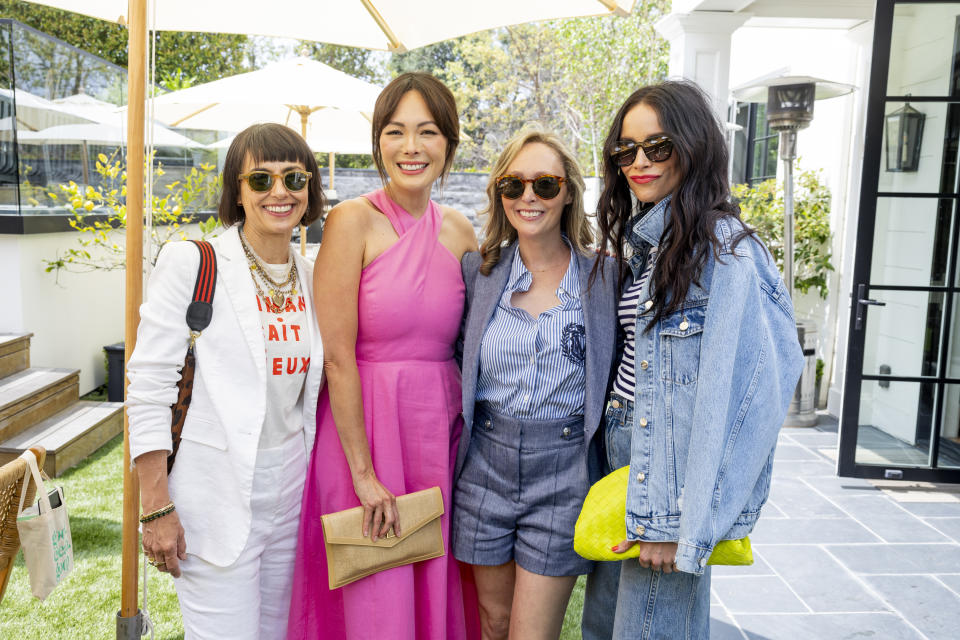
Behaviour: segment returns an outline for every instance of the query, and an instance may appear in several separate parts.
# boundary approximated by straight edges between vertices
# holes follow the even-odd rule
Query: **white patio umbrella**
[[[39,131],[18,131],[18,141],[22,144],[33,144],[54,145],[59,144],[80,145],[81,155],[82,180],[84,184],[89,184],[89,145],[125,147],[127,139],[125,127],[96,123],[85,123],[53,126]],[[188,148],[203,147],[199,143],[159,125],[154,130],[154,145],[161,147],[184,147]]]
[[[126,127],[114,126],[109,124],[95,123],[59,125],[33,132],[22,132],[18,133],[18,139],[27,142],[53,144],[88,144],[110,146],[126,146],[127,140]],[[162,126],[154,126],[154,146],[173,147],[199,147],[204,146],[186,137]]]
[[[127,159],[128,193],[139,193],[144,183],[143,164],[143,129],[145,112],[148,14],[154,30],[192,31],[272,35],[367,48],[400,51],[491,28],[539,20],[588,15],[630,14],[637,0],[447,0],[346,0],[319,2],[315,0],[274,0],[267,5],[249,0],[154,0],[147,11],[147,0],[27,0],[129,25],[128,78],[130,134]],[[121,603],[117,618],[117,640],[133,640],[141,636],[137,583],[139,488],[129,457],[128,430],[125,420]],[[127,358],[135,346],[143,284],[141,265],[143,261],[143,202],[131,197],[127,203],[126,249],[127,253],[125,342]]]
[[[591,15],[628,14],[637,0],[486,0],[482,2],[447,0],[274,0],[266,4],[261,0],[162,0],[151,12],[156,30],[183,31],[209,31],[285,37],[324,42],[364,48],[404,51],[432,43],[492,28],[546,19]],[[128,0],[28,0],[124,24],[129,21]]]
[[[314,113],[308,121],[305,138],[311,149],[316,152],[363,154],[371,154],[371,120],[365,113],[353,111],[345,111],[333,108],[326,108]],[[227,149],[235,136],[231,135],[205,147],[214,150]],[[270,122],[270,117],[255,117],[244,120],[244,127],[254,122]],[[303,134],[299,125],[289,121],[280,122]],[[237,127],[223,127],[223,130],[237,130]],[[251,108],[250,113],[256,112]]]
[[[95,122],[120,126],[126,126],[126,112],[116,105],[93,97],[84,93],[79,93],[62,98],[51,101],[64,110]]]
[[[79,114],[69,108],[19,88],[14,90],[0,88],[0,98],[14,103],[18,132],[25,131],[34,131],[59,124],[90,123],[92,119]]]
[[[255,122],[273,122],[287,125],[301,133],[315,151],[334,152],[370,153],[370,116],[381,87],[360,80],[315,60],[298,57],[268,65],[258,70],[235,75],[159,96],[154,99],[154,115],[157,120],[176,127],[238,132]],[[331,156],[329,186],[333,186],[333,160]]]

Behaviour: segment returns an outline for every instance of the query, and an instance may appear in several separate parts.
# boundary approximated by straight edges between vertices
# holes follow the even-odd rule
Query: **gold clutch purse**
[[[321,516],[330,589],[335,589],[380,571],[442,556],[444,552],[441,519],[444,509],[442,494],[439,487],[397,496],[396,501],[403,533],[399,538],[391,530],[386,537],[373,542],[362,534],[363,507],[356,507]]]

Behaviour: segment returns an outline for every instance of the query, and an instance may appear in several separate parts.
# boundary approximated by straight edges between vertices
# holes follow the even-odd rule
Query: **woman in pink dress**
[[[329,589],[320,515],[362,505],[364,509],[363,534],[375,540],[393,530],[400,536],[405,523],[398,518],[395,496],[439,485],[444,499],[443,533],[448,550],[452,475],[462,423],[460,373],[453,356],[464,304],[464,289],[459,260],[465,252],[478,250],[473,227],[461,213],[430,201],[431,186],[449,171],[460,136],[455,99],[448,88],[429,74],[408,72],[394,79],[378,97],[373,118],[373,157],[386,187],[373,193],[341,203],[329,213],[315,268],[315,308],[324,346],[324,370],[328,379],[318,403],[316,440],[304,489],[288,638],[434,640],[474,637],[475,606],[466,605],[457,562],[449,555],[384,571],[335,590]]]

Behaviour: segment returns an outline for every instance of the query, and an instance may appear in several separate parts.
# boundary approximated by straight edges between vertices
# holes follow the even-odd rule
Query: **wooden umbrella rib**
[[[629,12],[624,10],[617,4],[616,0],[598,0],[598,2],[604,6],[610,13],[623,17],[627,16]]]
[[[199,114],[216,106],[219,103],[211,103],[185,116],[170,124],[169,126],[175,127],[180,125],[183,122]]]
[[[373,4],[372,0],[361,0],[362,4],[367,11],[388,40],[391,52],[399,53],[403,53],[407,51],[406,47],[402,44],[396,35],[383,17]]]

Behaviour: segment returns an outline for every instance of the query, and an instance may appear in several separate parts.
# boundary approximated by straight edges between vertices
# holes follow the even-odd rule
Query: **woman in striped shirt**
[[[463,332],[463,404],[464,426],[456,463],[452,547],[456,558],[473,566],[479,599],[484,638],[557,638],[575,578],[593,567],[573,551],[573,529],[590,483],[602,474],[603,459],[597,434],[615,345],[617,281],[611,261],[587,250],[594,238],[583,208],[584,182],[575,159],[555,135],[533,130],[521,133],[508,143],[490,175],[485,240],[479,253],[467,253],[462,261],[467,307]]]

